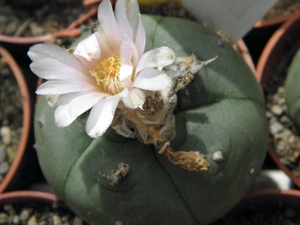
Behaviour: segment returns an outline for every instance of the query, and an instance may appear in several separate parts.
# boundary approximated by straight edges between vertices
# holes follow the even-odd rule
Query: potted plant
[[[36,90],[38,94],[47,95],[47,99],[43,96],[37,103],[35,117],[35,134],[37,150],[40,164],[47,180],[57,195],[61,198],[81,217],[90,223],[112,224],[116,223],[135,224],[203,224],[213,221],[226,213],[245,195],[260,170],[265,157],[267,140],[267,127],[262,90],[252,73],[241,57],[224,39],[197,23],[181,19],[156,16],[142,16],[142,21],[138,20],[137,1],[128,6],[126,1],[117,1],[114,14],[109,0],[105,0],[100,5],[98,14],[101,28],[105,34],[105,39],[96,32],[88,36],[67,52],[55,46],[43,45],[33,46],[28,53],[33,62],[30,67],[38,76],[48,80]],[[112,76],[120,80],[124,70],[133,72],[122,86],[110,86]],[[66,86],[52,86],[57,80],[63,79],[60,84],[66,83]],[[134,57],[123,52],[125,46],[129,53],[134,48]],[[177,107],[173,105],[176,98],[173,92],[177,92]],[[179,80],[174,73],[179,70]],[[124,37],[132,37],[124,42]],[[54,63],[45,65],[49,60]],[[53,50],[58,54],[52,55]],[[125,8],[129,14],[124,13]]]
[[[297,165],[298,160],[297,153],[297,141],[298,131],[288,111],[291,106],[287,106],[286,93],[295,92],[289,85],[289,90],[285,91],[285,80],[292,60],[299,46],[299,34],[298,29],[300,21],[300,13],[294,15],[294,17],[281,26],[270,39],[263,52],[259,60],[257,67],[257,75],[260,79],[261,83],[267,94],[266,96],[268,109],[267,116],[268,114],[270,125],[270,139],[268,148],[268,152],[280,168],[287,173],[287,174],[296,185],[300,187],[297,169]]]
[[[3,168],[6,164],[10,165],[8,170],[0,184],[0,193],[4,192],[13,179],[25,152],[29,134],[31,121],[31,107],[28,89],[21,70],[11,55],[4,48],[0,47],[0,54],[1,60],[0,64],[1,76],[1,108],[1,116],[0,120],[1,132],[0,136],[1,138],[0,145],[1,143],[1,162],[3,162]],[[12,162],[4,164],[7,160]],[[4,75],[4,70],[6,71]]]

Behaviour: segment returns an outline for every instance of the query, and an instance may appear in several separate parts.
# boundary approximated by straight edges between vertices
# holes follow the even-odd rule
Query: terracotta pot
[[[10,54],[4,48],[0,47],[0,55],[2,55],[4,59],[8,64],[8,65],[14,74],[19,86],[22,98],[23,112],[23,120],[22,133],[14,161],[12,163],[8,172],[5,176],[3,180],[0,185],[0,193],[4,192],[7,187],[12,180],[20,164],[24,154],[26,147],[29,135],[31,122],[31,107],[29,94],[27,86],[23,75],[19,67],[16,62]]]
[[[81,30],[77,28],[87,21],[92,17],[96,15],[96,10],[92,8],[89,12],[71,24],[65,29],[55,32],[54,33],[40,36],[32,37],[15,37],[4,35],[0,35],[0,42],[12,44],[26,44],[31,45],[37,43],[53,40],[59,38],[74,38],[78,37],[81,33]]]
[[[293,44],[300,42],[300,13],[296,13],[293,17],[280,26],[278,30],[274,33],[266,45],[259,59],[257,66],[256,73],[259,80],[264,90],[267,91],[267,83],[270,78],[279,68],[283,69],[284,65],[288,65],[289,62],[295,53],[297,49]],[[275,151],[272,138],[270,139],[268,147],[268,152],[280,169],[282,169],[299,188],[300,186],[300,179],[295,176],[280,160]]]

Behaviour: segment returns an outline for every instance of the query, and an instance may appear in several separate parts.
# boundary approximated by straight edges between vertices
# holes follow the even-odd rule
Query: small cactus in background
[[[287,108],[288,112],[296,126],[297,126],[298,130],[300,130],[300,48],[292,60],[287,76],[285,83],[286,100]]]
[[[66,108],[54,91],[49,98],[41,97],[37,104],[35,116],[35,132],[37,151],[41,167],[47,180],[57,195],[65,201],[77,214],[91,224],[114,224],[118,223],[151,225],[170,224],[175,225],[190,224],[206,224],[222,216],[234,206],[246,193],[259,172],[265,157],[268,134],[262,90],[248,67],[237,52],[220,37],[197,23],[181,19],[153,16],[143,16],[142,20],[145,30],[146,45],[145,50],[152,51],[156,49],[163,53],[160,61],[147,62],[153,67],[148,78],[157,73],[157,79],[143,80],[149,75],[138,77],[138,69],[133,70],[136,75],[130,80],[135,88],[131,95],[123,92],[122,101],[118,97],[123,90],[108,88],[114,96],[106,98],[117,106],[109,109],[117,112],[101,122],[95,119],[97,127],[89,124],[90,117],[96,118],[95,109],[84,113],[68,117],[71,109]],[[89,44],[79,45],[83,48],[76,47],[73,53],[92,60],[81,60],[84,66],[93,60],[94,46]],[[33,47],[29,55],[36,63],[44,55],[39,51],[40,47]],[[41,76],[48,76],[46,71],[39,74],[34,63],[31,68]],[[111,99],[124,104],[120,108]],[[59,79],[59,74],[50,73],[52,77]],[[107,66],[108,71],[120,68]],[[156,111],[154,103],[162,104]],[[56,48],[56,53],[66,54]],[[37,92],[45,94],[42,87]],[[93,70],[90,76],[97,77]],[[55,108],[49,107],[50,102]],[[43,71],[40,65],[38,71]],[[50,87],[51,92],[56,87]],[[157,120],[157,111],[160,116]],[[128,26],[125,21],[123,25]]]

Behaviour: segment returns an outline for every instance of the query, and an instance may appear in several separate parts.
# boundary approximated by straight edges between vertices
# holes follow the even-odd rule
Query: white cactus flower
[[[128,109],[140,108],[145,101],[144,90],[157,91],[169,88],[172,80],[160,69],[174,62],[175,54],[170,48],[162,47],[144,53],[145,43],[145,31],[142,23],[137,0],[118,0],[114,12],[109,0],[103,0],[98,9],[98,17],[100,24],[95,32],[78,43],[73,54],[64,49],[54,45],[38,44],[31,47],[28,54],[32,61],[30,68],[38,77],[48,80],[37,89],[36,94],[50,96],[48,102],[53,104],[55,108],[55,120],[58,127],[67,127],[79,116],[88,110],[91,110],[86,123],[86,133],[93,138],[101,136],[111,124],[117,107],[121,100]]]

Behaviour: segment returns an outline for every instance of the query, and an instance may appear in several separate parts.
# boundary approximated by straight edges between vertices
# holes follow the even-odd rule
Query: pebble
[[[275,137],[276,135],[276,138],[284,139],[288,139],[293,134],[292,131],[287,128],[284,128],[281,132],[274,135]]]
[[[279,116],[283,113],[283,108],[279,105],[273,105],[271,108],[271,112],[276,115]]]
[[[22,97],[16,80],[12,72],[8,66],[2,61],[0,56],[0,83],[1,87],[0,98],[0,147],[0,182],[2,182],[3,178],[8,171],[11,164],[15,158],[19,143],[22,132],[23,116]]]
[[[8,222],[8,215],[4,213],[0,213],[0,224],[7,224]]]
[[[31,22],[29,26],[32,34],[35,36],[39,36],[42,35],[44,30],[43,29],[43,28],[38,25],[39,24],[35,22]]]
[[[72,225],[82,225],[83,223],[82,219],[77,216],[76,215],[73,221]]]
[[[7,155],[7,159],[9,163],[12,163],[16,156],[17,152],[18,149],[16,145],[12,146],[7,147],[6,151]]]
[[[0,174],[3,175],[7,173],[10,166],[8,162],[6,161],[4,161],[0,163]]]
[[[29,219],[31,212],[32,214],[33,209],[27,208],[23,208],[19,216],[21,221],[25,222],[26,221]]]
[[[0,143],[0,162],[3,162],[6,158],[6,146]]]
[[[6,145],[10,145],[11,141],[11,131],[10,127],[6,126],[2,126],[4,127],[1,127],[0,132],[1,137],[2,135],[2,142]]]
[[[279,86],[274,94],[270,94],[266,97],[267,101],[267,110],[266,114],[269,122],[269,129],[272,136],[275,149],[278,156],[280,160],[284,165],[288,166],[295,175],[300,177],[300,165],[299,161],[300,151],[300,139],[299,132],[294,125],[293,122],[287,113],[287,107],[285,99],[285,93],[284,86]]]
[[[53,225],[62,225],[62,223],[61,218],[57,215],[53,215],[52,217]]]
[[[270,132],[273,136],[274,135],[280,132],[284,129],[284,127],[281,123],[277,122],[276,122],[270,125]]]
[[[0,206],[0,224],[25,225],[85,225],[89,225],[77,216],[71,211],[67,209],[64,205],[60,203],[60,204],[54,207],[54,206],[50,204],[46,204],[39,202],[34,201],[29,201],[20,203],[16,203]]]
[[[27,223],[27,225],[37,225],[37,220],[35,215],[32,215],[29,219]]]

